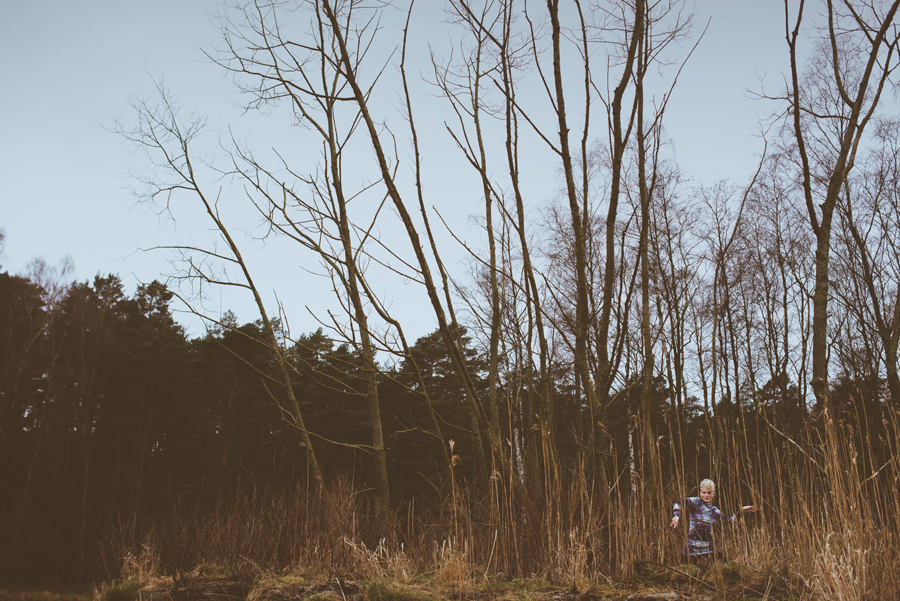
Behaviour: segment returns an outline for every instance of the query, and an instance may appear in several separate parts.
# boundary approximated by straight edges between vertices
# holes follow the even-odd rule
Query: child
[[[700,497],[687,497],[682,501],[689,514],[689,527],[687,542],[681,554],[690,562],[710,560],[722,560],[723,556],[714,543],[712,529],[716,522],[730,523],[739,518],[742,512],[756,512],[757,508],[753,506],[744,506],[738,513],[733,516],[724,515],[718,508],[712,505],[712,501],[715,495],[715,485],[712,480],[704,479],[700,484]],[[670,524],[673,529],[678,527],[682,506],[676,501],[673,510],[675,515]]]

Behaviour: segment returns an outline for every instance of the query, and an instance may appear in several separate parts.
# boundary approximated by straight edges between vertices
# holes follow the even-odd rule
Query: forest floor
[[[464,584],[439,583],[427,579],[404,581],[377,578],[358,581],[307,575],[273,574],[240,577],[235,575],[197,572],[174,579],[170,577],[142,578],[133,577],[123,582],[106,584],[95,590],[93,594],[60,596],[52,593],[25,592],[13,593],[0,590],[0,601],[361,601],[692,601],[786,601],[804,598],[774,576],[757,573],[735,564],[716,564],[706,570],[682,566],[673,569],[655,564],[643,564],[633,577],[621,582],[585,583],[577,586],[554,584],[534,579],[522,580],[505,579],[501,573],[498,577]]]

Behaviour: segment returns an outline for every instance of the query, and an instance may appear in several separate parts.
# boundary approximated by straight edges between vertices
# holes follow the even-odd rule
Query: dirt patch
[[[247,597],[247,601],[364,601],[365,597],[362,587],[354,581],[337,579],[331,582],[309,583],[304,578],[268,576],[260,579],[256,582]]]
[[[144,589],[141,594],[141,599],[146,599],[148,595],[151,601],[209,601],[213,599],[220,601],[246,601],[252,588],[252,583],[244,581],[237,581],[226,579],[216,578],[198,580],[178,586],[174,585],[162,588]]]
[[[329,581],[312,579],[300,576],[267,574],[250,580],[200,577],[179,585],[172,583],[143,588],[140,597],[153,601],[707,601],[750,601],[787,599],[792,597],[786,588],[778,585],[773,576],[754,572],[740,566],[720,565],[702,569],[692,566],[674,567],[648,564],[640,567],[631,579],[620,583],[600,584],[577,588],[567,588],[529,581],[492,581],[481,586],[473,582],[463,587],[436,586],[433,581],[399,581],[387,579],[372,579],[360,582],[335,578]]]
[[[790,584],[783,575],[755,571],[740,565],[718,563],[705,566],[669,566],[652,562],[641,562],[635,568],[634,576],[627,582],[631,586],[664,586],[679,594],[681,599],[703,601],[720,599],[750,601],[762,599],[777,600],[794,598]]]

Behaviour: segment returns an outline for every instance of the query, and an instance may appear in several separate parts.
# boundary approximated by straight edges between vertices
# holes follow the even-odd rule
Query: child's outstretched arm
[[[673,510],[674,516],[670,524],[671,528],[676,529],[678,526],[680,518],[680,504],[676,502],[674,505]]]
[[[757,507],[750,505],[746,506],[743,506],[739,511],[729,518],[724,521],[728,522],[732,522],[737,520],[741,518],[744,512],[757,512]]]

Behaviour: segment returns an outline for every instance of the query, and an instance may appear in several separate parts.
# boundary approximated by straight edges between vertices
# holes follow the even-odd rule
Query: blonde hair
[[[716,486],[714,482],[710,479],[705,479],[700,482],[699,488],[701,491],[705,488],[711,490],[714,494],[716,491]]]

